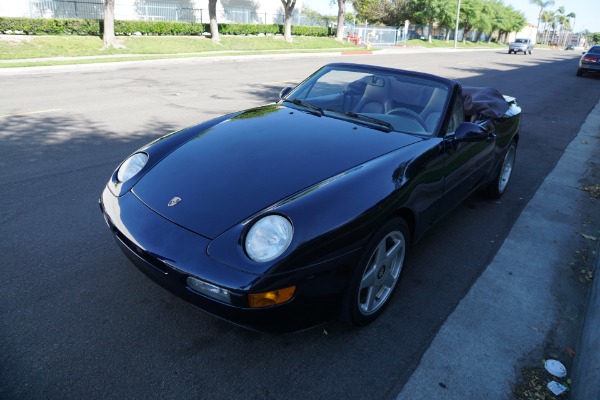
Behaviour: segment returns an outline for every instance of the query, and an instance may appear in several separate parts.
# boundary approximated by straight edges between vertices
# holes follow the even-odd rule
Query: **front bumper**
[[[527,47],[509,47],[509,50],[513,52],[526,52],[528,51]]]
[[[283,332],[299,330],[316,325],[334,317],[339,308],[343,293],[349,280],[356,254],[350,253],[314,267],[302,268],[284,274],[264,275],[255,275],[218,262],[208,255],[207,250],[210,240],[170,222],[147,207],[131,191],[120,197],[116,197],[105,187],[99,202],[106,221],[121,249],[142,272],[164,288],[179,297],[216,316],[236,324],[258,330]],[[260,291],[281,289],[293,285],[297,287],[292,299],[286,303],[263,308],[249,308],[247,295],[258,291],[253,288],[260,287]],[[190,288],[187,282],[188,277],[193,277],[227,290],[230,294],[230,304],[206,296]]]

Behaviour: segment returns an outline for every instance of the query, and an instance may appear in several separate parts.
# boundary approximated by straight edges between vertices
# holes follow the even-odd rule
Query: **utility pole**
[[[458,34],[459,22],[460,10],[461,0],[458,0],[458,3],[456,17],[455,31],[454,38],[454,49],[458,48],[457,47]]]

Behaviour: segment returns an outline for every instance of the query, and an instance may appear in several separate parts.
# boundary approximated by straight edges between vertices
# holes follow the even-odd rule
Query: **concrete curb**
[[[600,270],[600,257],[597,257],[594,272],[595,276],[590,290],[586,313],[584,319],[584,324],[577,349],[577,353],[574,360],[573,371],[571,394],[571,400],[581,400],[600,399],[600,278],[596,275]],[[597,256],[600,251],[600,244],[597,251]]]
[[[555,294],[564,274],[564,250],[577,248],[582,205],[589,204],[589,194],[580,189],[581,178],[591,171],[589,165],[600,157],[600,101],[588,116],[580,131],[568,146],[552,172],[547,176],[516,222],[493,260],[443,325],[413,373],[398,395],[396,400],[415,399],[501,399],[512,398],[512,387],[516,382],[521,365],[532,351],[543,349],[548,334],[553,331],[562,304]],[[595,289],[589,304],[582,337],[581,348],[577,349],[579,368],[570,375],[577,385],[578,397],[574,400],[598,400],[600,376],[600,297]]]
[[[600,241],[596,253],[596,260],[593,272],[594,276],[590,290],[580,338],[573,364],[572,384],[570,398],[574,400],[600,400],[600,279],[597,275],[600,271]],[[582,131],[595,138],[600,138],[600,102],[588,117],[582,127]]]

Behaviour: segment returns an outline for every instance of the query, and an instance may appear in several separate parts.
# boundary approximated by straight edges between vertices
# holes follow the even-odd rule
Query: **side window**
[[[455,99],[452,114],[448,126],[446,133],[454,133],[458,127],[464,120],[464,112],[462,100],[462,96],[460,94],[455,97]]]

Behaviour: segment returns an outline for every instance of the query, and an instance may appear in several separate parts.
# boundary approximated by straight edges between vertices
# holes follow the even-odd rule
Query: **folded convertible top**
[[[501,118],[509,109],[509,105],[502,94],[497,89],[489,87],[481,87],[463,86],[462,89],[463,102],[465,114],[470,115],[481,115],[493,118]]]

